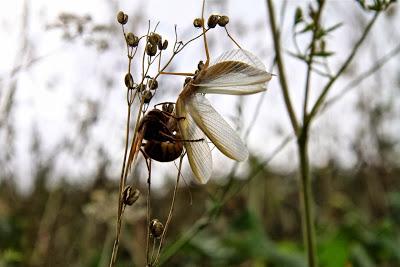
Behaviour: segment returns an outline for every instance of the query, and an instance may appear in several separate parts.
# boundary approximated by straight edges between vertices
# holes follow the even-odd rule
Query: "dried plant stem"
[[[161,237],[157,252],[154,262],[152,266],[156,266],[159,259],[160,254],[163,242],[165,239],[168,228],[169,225],[172,218],[172,216],[174,208],[176,196],[178,188],[181,175],[181,172],[183,160],[183,159],[185,155],[186,154],[181,155],[178,168],[178,172],[176,181],[173,193],[173,195],[169,211],[163,232],[161,236]]]
[[[129,140],[129,129],[130,119],[131,109],[131,105],[128,103],[127,119],[126,132],[125,144],[124,155],[121,173],[120,180],[119,191],[118,210],[118,214],[116,228],[116,236],[114,242],[111,259],[110,263],[110,267],[114,266],[116,259],[118,251],[120,234],[122,221],[122,210],[123,205],[122,200],[122,195],[124,187],[125,182],[124,181],[124,175],[127,155]]]
[[[148,266],[152,258],[149,256],[150,240],[150,229],[149,229],[151,217],[151,159],[148,159],[148,162],[146,159],[147,168],[148,166],[147,192],[147,196],[146,212],[147,216],[146,235],[146,260]]]

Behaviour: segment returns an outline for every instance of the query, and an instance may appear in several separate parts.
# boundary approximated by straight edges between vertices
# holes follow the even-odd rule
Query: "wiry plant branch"
[[[346,60],[342,65],[337,72],[328,82],[324,87],[321,94],[320,95],[314,105],[305,122],[305,123],[309,124],[313,118],[316,114],[323,103],[330,89],[339,76],[345,71],[350,64],[357,53],[362,44],[368,35],[372,27],[375,23],[380,13],[381,12],[376,12],[373,17],[367,25],[358,41],[357,41],[349,55]]]

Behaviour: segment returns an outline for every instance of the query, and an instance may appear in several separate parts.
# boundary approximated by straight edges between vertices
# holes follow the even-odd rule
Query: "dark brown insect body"
[[[143,139],[147,141],[142,144],[143,148],[142,150],[146,156],[157,161],[163,162],[167,162],[175,160],[182,154],[183,146],[181,138],[178,132],[177,123],[178,118],[174,117],[172,113],[173,108],[172,104],[163,104],[163,110],[155,109],[152,110],[141,120],[138,131],[143,134]]]

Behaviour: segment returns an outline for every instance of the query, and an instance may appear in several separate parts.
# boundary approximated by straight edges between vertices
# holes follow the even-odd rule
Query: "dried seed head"
[[[149,104],[153,96],[154,95],[150,92],[152,91],[146,90],[148,91],[145,91],[143,95],[144,101],[145,104]]]
[[[146,54],[150,56],[155,56],[157,52],[157,45],[154,45],[150,43],[148,43],[146,47]]]
[[[164,228],[163,224],[157,219],[153,219],[150,223],[149,228],[151,233],[154,238],[158,238],[163,234]]]
[[[153,45],[157,45],[162,42],[162,37],[158,34],[153,32],[153,34],[152,32],[148,38],[148,42],[152,44]]]
[[[143,92],[146,88],[146,85],[145,84],[142,84],[138,85],[137,89],[139,92]]]
[[[193,79],[190,77],[186,77],[184,82],[184,86],[185,85],[191,81]]]
[[[210,15],[209,19],[208,20],[207,24],[209,28],[215,28],[215,27],[219,21],[220,16],[218,15]]]
[[[162,45],[162,49],[159,50],[166,50],[168,46],[168,40],[164,40],[163,44]]]
[[[199,28],[203,26],[203,20],[200,18],[196,18],[193,22],[194,27]]]
[[[158,88],[158,81],[153,79],[149,79],[148,85],[149,87],[149,89],[154,90]]]
[[[132,75],[129,73],[128,72],[125,76],[124,80],[125,82],[125,84],[128,89],[132,89],[134,86],[134,81]]]
[[[174,109],[174,105],[171,103],[164,103],[162,106],[162,110],[168,113],[172,113]]]
[[[137,189],[132,189],[132,187],[131,186],[127,186],[124,191],[123,194],[123,202],[125,205],[129,205],[129,206],[135,203],[139,197],[140,195],[140,191]]]
[[[136,47],[137,46],[139,42],[139,38],[131,32],[128,32],[126,35],[126,41],[128,45],[132,47]]]
[[[128,15],[123,12],[124,11],[119,11],[117,14],[117,21],[122,25],[126,24],[128,20]]]
[[[198,66],[198,70],[202,70],[204,67],[204,62],[203,61],[199,61]]]
[[[227,16],[220,16],[218,21],[218,25],[222,27],[225,27],[229,22],[229,17]]]

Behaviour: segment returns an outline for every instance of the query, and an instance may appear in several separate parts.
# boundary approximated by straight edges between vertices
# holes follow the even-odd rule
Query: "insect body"
[[[169,162],[178,158],[183,153],[183,142],[198,141],[196,140],[183,140],[180,135],[177,123],[181,118],[176,117],[173,115],[174,103],[163,103],[162,110],[155,108],[147,113],[142,119],[138,127],[137,135],[133,143],[129,157],[128,162],[133,162],[136,158],[139,151],[141,150],[147,158],[150,158],[162,162]]]
[[[162,162],[167,162],[175,160],[182,154],[183,146],[178,130],[177,123],[176,123],[178,119],[172,115],[173,105],[172,103],[165,103],[162,110],[156,109],[151,110],[141,121],[138,131],[143,133],[143,137],[147,142],[143,144],[143,150],[146,156],[155,160]]]

